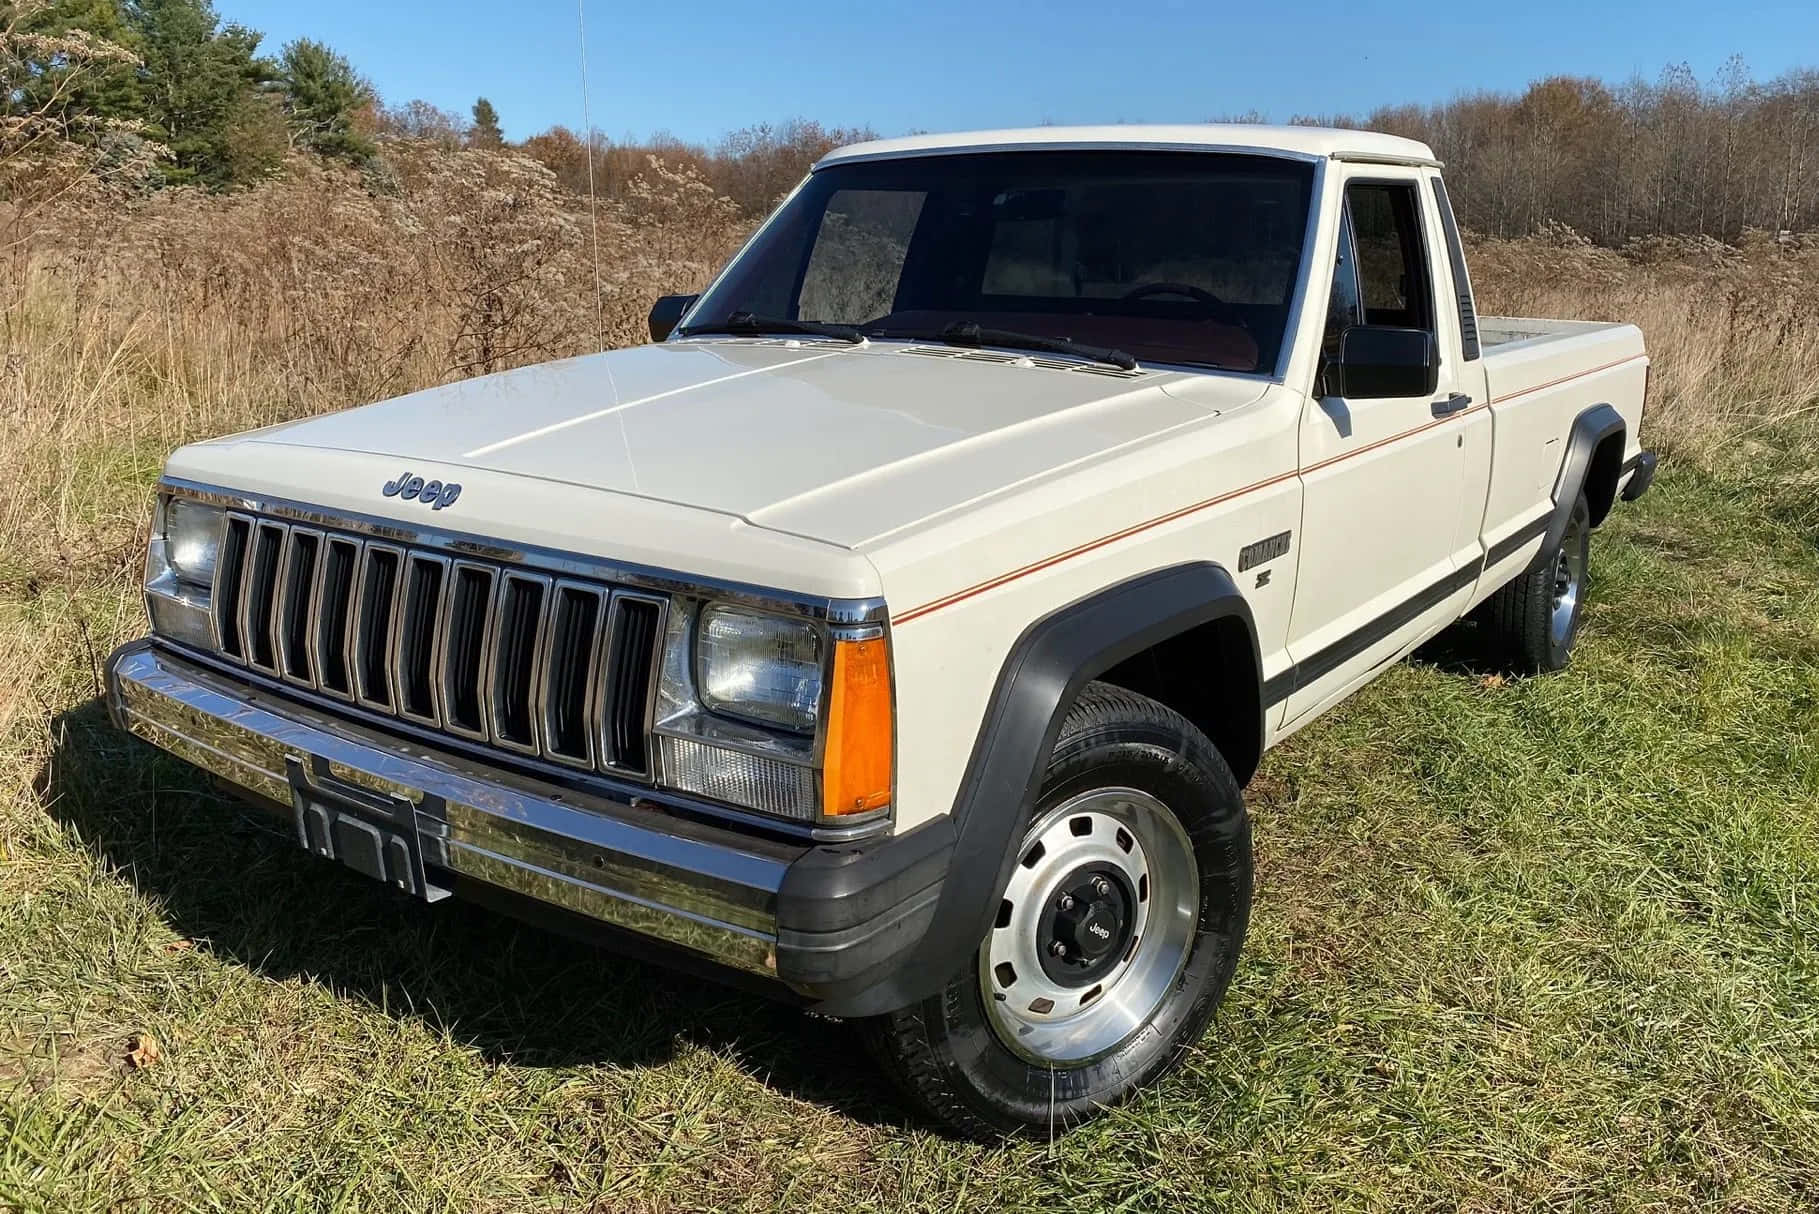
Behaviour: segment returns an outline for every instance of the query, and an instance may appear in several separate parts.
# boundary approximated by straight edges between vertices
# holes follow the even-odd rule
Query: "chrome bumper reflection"
[[[742,970],[775,976],[776,894],[794,851],[665,815],[651,808],[611,802],[488,769],[256,692],[142,641],[117,651],[109,663],[109,709],[117,723],[137,736],[268,801],[292,804],[285,759],[322,759],[330,776],[413,802],[426,862],[644,936],[680,946]]]

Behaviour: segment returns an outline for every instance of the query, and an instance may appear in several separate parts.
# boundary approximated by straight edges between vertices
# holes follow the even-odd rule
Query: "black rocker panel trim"
[[[909,943],[897,932],[878,932],[867,947],[878,962],[866,968],[850,957],[842,969],[864,977],[823,991],[813,1008],[830,1015],[865,1016],[898,1009],[937,993],[973,953],[986,932],[1015,858],[1015,846],[1040,787],[1043,771],[1066,713],[1085,684],[1127,659],[1171,637],[1221,618],[1241,618],[1255,652],[1255,626],[1248,605],[1227,570],[1214,563],[1191,563],[1144,574],[1055,611],[1024,630],[1002,666],[953,808],[951,856],[926,928]],[[1263,727],[1261,699],[1254,703],[1259,746]],[[1258,696],[1256,687],[1233,689],[1235,694]]]
[[[1410,598],[1381,614],[1352,632],[1267,680],[1263,689],[1264,703],[1269,706],[1280,704],[1297,690],[1313,684],[1463,588],[1475,582],[1481,573],[1480,566],[1470,565],[1451,571]]]
[[[1544,534],[1552,521],[1552,512],[1540,516],[1489,548],[1485,563],[1487,567],[1496,565]]]

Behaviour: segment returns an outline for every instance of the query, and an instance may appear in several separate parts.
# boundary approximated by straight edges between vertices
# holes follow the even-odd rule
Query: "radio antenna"
[[[584,119],[584,129],[589,197],[589,207],[595,298],[595,332],[599,349],[604,350],[603,300],[600,264],[594,156],[594,135],[589,97],[585,16],[585,0],[577,0],[578,29],[580,44],[580,61]]]

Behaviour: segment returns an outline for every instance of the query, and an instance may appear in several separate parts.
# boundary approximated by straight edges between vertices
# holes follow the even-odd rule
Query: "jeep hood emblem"
[[[459,483],[434,480],[427,481],[405,470],[395,479],[383,485],[381,492],[384,497],[399,497],[405,500],[416,500],[429,505],[432,510],[440,510],[453,504],[460,495],[462,487]]]

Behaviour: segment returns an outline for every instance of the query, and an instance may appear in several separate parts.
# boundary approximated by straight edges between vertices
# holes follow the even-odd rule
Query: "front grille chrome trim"
[[[493,644],[486,670],[486,716],[492,744],[522,754],[540,756],[540,718],[542,714],[538,683],[545,637],[552,579],[539,574],[507,571],[501,576],[494,600],[491,630]],[[524,709],[527,739],[522,741],[508,736],[503,719],[513,706],[506,703],[503,697],[512,695],[512,688],[501,686],[501,665],[507,659],[510,640],[504,633],[510,622],[506,618],[514,585],[533,587],[540,596],[530,639],[530,672],[526,684]]]
[[[536,681],[544,689],[542,727],[542,756],[549,761],[592,770],[601,758],[596,743],[600,720],[600,692],[605,653],[603,642],[607,633],[611,594],[606,589],[571,579],[556,579],[550,591],[548,635]],[[570,755],[556,747],[559,706],[556,699],[556,647],[560,614],[565,594],[591,598],[594,603],[594,620],[580,647],[585,665],[582,675],[581,755]]]
[[[455,559],[450,565],[439,627],[438,679],[443,719],[442,728],[451,733],[477,742],[490,742],[486,709],[487,687],[486,673],[492,663],[493,639],[492,619],[498,596],[500,572],[491,566]],[[450,647],[457,621],[455,615],[465,575],[486,578],[486,588],[479,609],[479,637],[474,647],[471,689],[478,726],[469,726],[461,721],[458,706],[462,689],[458,688],[454,663],[465,655]]]
[[[439,674],[442,645],[443,601],[449,597],[449,578],[451,563],[447,557],[413,551],[408,554],[401,569],[394,624],[392,680],[399,714],[417,723],[440,729],[446,717]],[[408,635],[417,569],[427,566],[435,568],[438,580],[428,612],[429,639],[426,676],[431,711],[425,714],[414,711],[411,706],[408,642],[417,639]]]
[[[160,482],[160,492],[210,503],[244,516],[257,515],[446,553],[451,556],[537,570],[553,576],[571,576],[665,596],[677,594],[742,604],[784,614],[800,615],[835,625],[885,623],[889,612],[880,596],[837,598],[798,594],[748,584],[642,566],[346,511],[332,510],[284,498],[240,491],[170,476]]]
[[[320,675],[313,640],[316,632],[320,603],[321,574],[324,561],[323,533],[316,529],[297,526],[291,528],[283,551],[274,622],[277,661],[285,680],[314,691],[320,689]],[[307,677],[295,673],[291,631],[289,626],[298,593],[295,555],[301,543],[313,543],[315,547],[310,563],[307,597],[302,606],[304,618],[304,643],[302,656]]]
[[[364,544],[356,567],[346,648],[349,676],[356,700],[367,707],[389,714],[397,715],[396,696],[390,673],[395,663],[395,613],[398,597],[397,591],[405,554],[403,549],[393,545],[368,542]],[[384,625],[386,630],[381,654],[368,653],[368,589],[376,569],[381,567],[375,558],[391,560],[389,598],[380,614],[384,618],[369,622]],[[376,662],[385,683],[385,697],[373,696],[368,677],[370,663]]]

